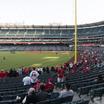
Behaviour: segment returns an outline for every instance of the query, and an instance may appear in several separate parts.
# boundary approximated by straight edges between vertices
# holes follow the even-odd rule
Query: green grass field
[[[73,52],[56,52],[58,53],[54,52],[42,52],[26,51],[19,51],[14,53],[14,54],[8,51],[1,51],[0,54],[0,70],[9,70],[11,68],[16,68],[23,67],[34,66],[38,67],[49,66],[53,66],[60,65],[66,62],[73,56]],[[2,58],[5,57],[5,59]]]

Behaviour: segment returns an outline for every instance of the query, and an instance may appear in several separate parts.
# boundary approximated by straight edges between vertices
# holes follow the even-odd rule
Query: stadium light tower
[[[75,12],[74,10],[75,17],[74,15],[75,21],[75,26],[74,39],[74,62],[76,65],[77,61],[77,54],[78,54],[77,50],[78,46],[77,41],[78,40],[77,37],[77,0],[74,0]]]

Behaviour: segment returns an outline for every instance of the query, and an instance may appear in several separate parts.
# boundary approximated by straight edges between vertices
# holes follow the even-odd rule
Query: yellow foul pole
[[[77,40],[78,40],[77,37],[77,0],[74,0],[75,2],[74,6],[75,4],[75,31],[74,36],[75,34],[74,39],[74,62],[76,65],[77,61],[77,47],[78,49]]]

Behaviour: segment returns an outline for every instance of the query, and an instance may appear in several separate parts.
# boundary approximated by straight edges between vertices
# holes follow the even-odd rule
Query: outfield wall
[[[69,49],[70,48],[66,45],[47,45],[43,44],[45,45],[0,45],[0,50],[5,51],[14,51],[12,50],[17,51],[68,51]]]

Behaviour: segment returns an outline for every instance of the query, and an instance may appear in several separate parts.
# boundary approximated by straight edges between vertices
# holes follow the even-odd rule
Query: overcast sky
[[[70,25],[74,24],[74,0],[0,0],[0,23],[9,23],[26,24],[44,25],[54,24],[55,23],[63,25]],[[90,23],[99,21],[103,21],[104,19],[104,0],[77,0],[78,4],[78,24]]]

